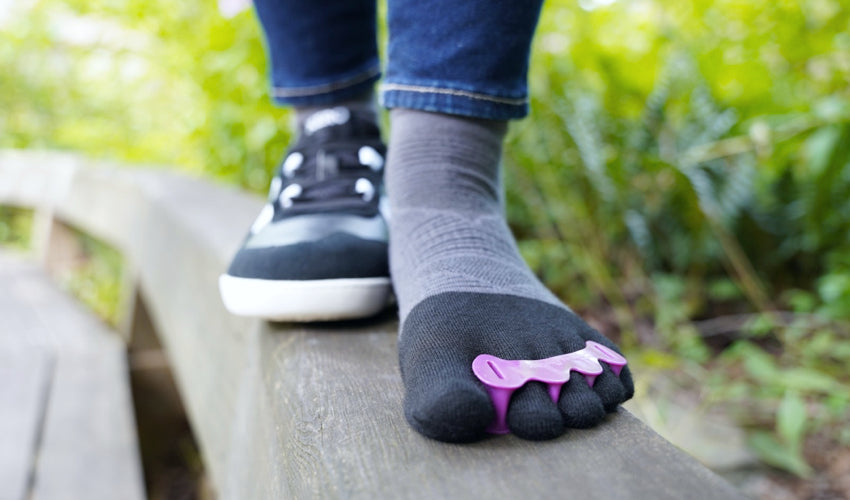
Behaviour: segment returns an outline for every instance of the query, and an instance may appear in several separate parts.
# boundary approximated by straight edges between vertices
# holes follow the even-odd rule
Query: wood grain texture
[[[737,491],[655,434],[623,409],[608,418],[604,424],[592,430],[572,431],[560,439],[544,442],[528,442],[509,436],[496,437],[471,445],[449,445],[428,440],[415,433],[404,421],[401,409],[402,387],[397,372],[393,323],[362,323],[334,327],[299,329],[284,325],[271,325],[260,334],[262,371],[281,374],[274,380],[266,380],[264,397],[273,415],[278,415],[275,434],[263,440],[277,455],[288,458],[278,465],[286,470],[282,481],[265,492],[268,497],[315,498],[514,498],[518,495],[534,498],[580,490],[582,498],[684,498],[725,499],[741,497]],[[300,478],[296,483],[286,478]]]
[[[65,294],[56,289],[45,275],[34,264],[0,253],[0,311],[5,313],[0,318],[0,350],[10,362],[0,369],[3,380],[17,381],[19,397],[10,407],[0,406],[0,414],[26,411],[27,432],[38,437],[27,439],[32,451],[17,456],[17,466],[26,468],[28,480],[25,495],[8,498],[55,499],[63,498],[108,499],[142,499],[144,495],[124,346],[117,335],[109,331],[100,321]],[[41,371],[29,373],[40,366]]]
[[[52,202],[57,216],[111,242],[124,251],[138,273],[142,295],[171,362],[206,464],[222,499],[304,498],[535,498],[547,496],[594,498],[740,499],[736,490],[622,410],[595,429],[570,432],[561,439],[533,444],[506,435],[470,445],[450,445],[428,440],[412,431],[401,416],[402,390],[397,364],[395,319],[390,315],[370,321],[304,326],[265,323],[235,318],[225,312],[218,297],[217,280],[263,202],[230,189],[164,172],[84,167],[79,160],[67,178],[67,191]],[[24,154],[0,155],[0,186],[3,182],[5,163],[27,161]],[[39,175],[37,168],[25,171],[25,175]]]

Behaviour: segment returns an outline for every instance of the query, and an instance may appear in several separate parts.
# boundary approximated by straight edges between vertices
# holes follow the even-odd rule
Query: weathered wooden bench
[[[449,445],[424,439],[406,425],[401,411],[402,391],[396,356],[396,320],[391,314],[370,321],[312,325],[272,324],[232,317],[221,307],[215,282],[262,204],[260,200],[231,189],[161,170],[117,168],[68,155],[9,151],[0,153],[0,203],[35,208],[40,245],[49,238],[51,224],[61,221],[107,241],[121,251],[130,264],[139,299],[131,302],[145,307],[168,354],[207,468],[221,499],[296,498],[528,498],[557,497],[658,499],[729,499],[742,497],[738,491],[621,409],[595,430],[573,431],[554,441],[533,443],[506,436],[470,445]]]
[[[118,335],[107,330],[100,321],[65,294],[56,289],[41,269],[32,263],[0,252],[0,499],[18,500],[29,499],[143,499],[144,495],[124,346]]]

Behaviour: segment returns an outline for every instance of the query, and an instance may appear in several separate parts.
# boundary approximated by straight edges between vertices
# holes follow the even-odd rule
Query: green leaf
[[[807,163],[812,172],[816,174],[820,174],[827,168],[831,155],[835,148],[836,143],[840,137],[840,129],[837,127],[824,127],[812,133],[806,142],[804,150],[807,158]]]
[[[754,337],[763,337],[769,335],[776,329],[776,325],[772,318],[767,314],[759,314],[745,325],[746,330]]]
[[[776,428],[779,435],[783,440],[785,444],[794,449],[801,449],[807,421],[807,414],[805,401],[799,395],[796,391],[787,391],[784,396],[778,408],[777,413]]]
[[[822,392],[827,393],[837,389],[838,382],[831,377],[819,371],[809,368],[794,368],[781,371],[776,374],[777,378],[775,383],[790,390],[795,390],[807,392]]]
[[[742,346],[740,354],[742,355],[745,368],[750,375],[755,379],[768,382],[772,382],[776,379],[778,371],[774,358],[753,344],[746,344],[746,349]]]
[[[779,442],[771,433],[760,431],[751,435],[748,440],[748,444],[761,460],[767,464],[792,473],[801,477],[807,477],[811,475],[812,470],[801,454],[800,450],[791,448]]]

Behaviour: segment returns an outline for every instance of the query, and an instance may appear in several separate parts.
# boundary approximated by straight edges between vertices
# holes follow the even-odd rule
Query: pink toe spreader
[[[493,434],[505,434],[510,432],[506,422],[506,415],[510,399],[514,391],[529,381],[538,381],[548,384],[549,394],[553,401],[557,402],[563,385],[570,379],[570,372],[574,371],[584,375],[588,385],[592,387],[597,376],[603,372],[600,361],[607,363],[615,374],[619,375],[622,369],[628,362],[625,358],[613,350],[593,341],[587,341],[584,349],[540,360],[505,360],[489,354],[482,354],[476,357],[472,364],[472,369],[477,378],[486,386],[496,411],[496,419],[486,430]]]

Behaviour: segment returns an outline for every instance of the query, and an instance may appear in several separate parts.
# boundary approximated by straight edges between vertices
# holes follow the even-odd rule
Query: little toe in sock
[[[614,411],[620,402],[626,400],[626,390],[623,383],[620,380],[618,376],[614,374],[610,367],[603,364],[603,373],[596,377],[593,387],[593,392],[598,395],[603,406],[608,413]]]
[[[390,267],[402,322],[399,344],[399,360],[405,388],[405,415],[412,426],[425,436],[444,441],[469,441],[482,438],[496,415],[486,390],[471,371],[472,361],[480,354],[490,354],[505,359],[542,359],[582,349],[588,339],[616,349],[615,345],[588,326],[541,284],[522,260],[503,214],[498,170],[505,123],[394,108],[391,113],[392,131],[389,147],[386,184],[390,201]],[[610,371],[599,377],[599,387],[590,388],[582,375],[563,387],[572,386],[555,404],[542,384],[531,384],[515,392],[507,414],[507,425],[517,436],[528,439],[550,439],[563,433],[567,427],[585,427],[597,423],[634,391],[626,368],[618,378]]]

